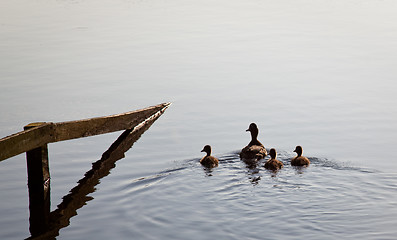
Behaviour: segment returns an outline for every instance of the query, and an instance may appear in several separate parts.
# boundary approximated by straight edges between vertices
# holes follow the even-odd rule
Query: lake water
[[[392,0],[310,0],[250,1],[230,0],[172,1],[104,0],[94,1],[2,0],[0,4],[0,138],[20,131],[27,123],[40,121],[57,122],[121,113],[165,102],[173,103],[95,188],[88,201],[59,233],[58,239],[380,239],[396,239],[397,208],[397,82],[397,2]],[[51,210],[55,210],[62,200],[121,133],[116,133],[49,144],[51,179]],[[21,239],[30,237],[25,154],[0,162],[0,239]],[[246,130],[252,121],[260,128],[259,139],[268,148],[276,148],[286,167],[276,174],[266,171],[262,161],[256,168],[249,168],[239,160],[238,151],[251,140]],[[197,163],[203,155],[200,150],[209,143],[220,160],[220,166],[208,172]],[[295,145],[301,145],[313,164],[302,170],[293,169],[289,164]]]

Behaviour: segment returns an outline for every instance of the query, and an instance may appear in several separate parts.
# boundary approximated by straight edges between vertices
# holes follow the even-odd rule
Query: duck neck
[[[277,156],[277,153],[274,151],[273,150],[272,148],[269,154],[271,158],[270,160],[275,160]]]
[[[251,131],[251,136],[252,142],[255,142],[259,140],[257,140],[258,134],[258,132],[256,131]]]
[[[255,145],[262,145],[258,140],[258,138],[257,140],[258,132],[256,131],[251,131],[251,142],[249,144],[250,146]]]

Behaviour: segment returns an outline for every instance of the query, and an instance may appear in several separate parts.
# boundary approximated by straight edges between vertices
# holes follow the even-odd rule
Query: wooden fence
[[[28,175],[29,203],[30,217],[29,216],[31,237],[28,239],[53,239],[59,234],[59,230],[69,224],[69,219],[76,214],[77,209],[81,207],[86,203],[88,194],[92,192],[99,179],[109,174],[110,170],[116,161],[124,157],[124,154],[134,143],[162,114],[169,107],[170,103],[164,103],[158,105],[126,113],[102,117],[74,121],[55,123],[33,123],[25,126],[25,130],[7,137],[0,139],[0,161],[4,160],[16,155],[26,152]],[[55,211],[50,212],[50,174],[48,160],[48,149],[47,144],[55,142],[108,133],[121,130],[125,130],[116,141],[112,144],[108,150],[104,152],[101,159],[93,164],[93,168],[85,174],[84,178],[80,180],[78,185],[72,189],[70,193],[64,197],[62,202]]]

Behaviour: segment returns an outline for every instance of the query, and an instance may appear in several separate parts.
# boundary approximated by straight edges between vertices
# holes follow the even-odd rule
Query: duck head
[[[210,157],[211,151],[211,146],[209,145],[205,145],[203,149],[202,148],[201,152],[206,152],[208,157],[209,155]]]
[[[250,132],[254,131],[258,131],[258,128],[256,124],[255,123],[251,123],[249,126],[249,128],[245,131],[250,131]]]
[[[253,139],[256,139],[258,135],[259,130],[258,129],[257,125],[255,123],[251,123],[249,126],[249,127],[246,131],[252,132],[251,133],[251,134],[253,137]]]
[[[273,148],[271,149],[270,150],[269,154],[271,158],[272,159],[276,159],[277,154],[275,149]]]
[[[296,146],[295,150],[293,151],[296,152],[298,156],[301,156],[303,151],[302,147],[300,146]]]

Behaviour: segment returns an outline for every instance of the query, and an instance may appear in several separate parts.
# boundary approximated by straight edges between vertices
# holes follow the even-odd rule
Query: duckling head
[[[300,146],[296,146],[295,150],[293,151],[295,152],[299,155],[297,156],[301,156],[303,151],[302,147]]]
[[[205,145],[203,149],[202,148],[201,152],[206,152],[208,157],[209,155],[210,157],[211,151],[211,146],[209,145]]]
[[[271,149],[270,150],[269,154],[271,158],[272,159],[276,159],[277,154],[275,149],[273,148]]]

